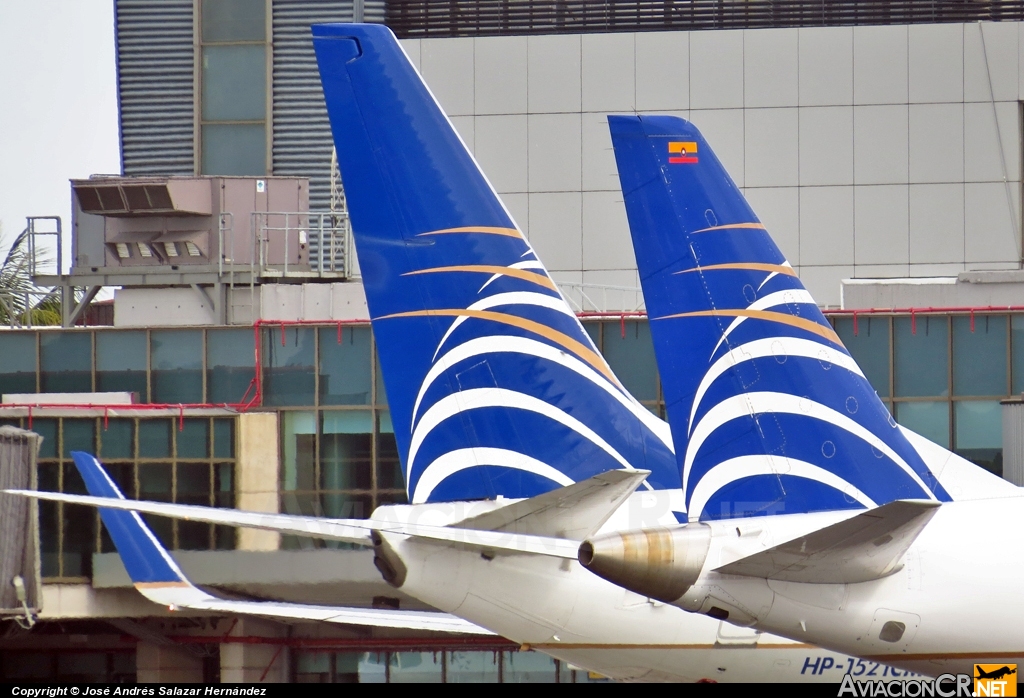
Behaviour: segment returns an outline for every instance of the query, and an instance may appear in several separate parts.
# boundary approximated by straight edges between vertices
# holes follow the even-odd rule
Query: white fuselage
[[[729,611],[729,621],[923,674],[972,673],[974,663],[1014,663],[1024,657],[1024,596],[1020,587],[1024,565],[1019,555],[1024,548],[1024,497],[1014,497],[945,503],[921,532],[894,573],[878,580],[847,584],[816,584],[788,582],[718,574],[713,569],[849,517],[859,512],[795,515],[712,522],[712,543],[701,576],[675,605],[695,612],[707,612],[713,605]],[[897,640],[881,629],[890,621],[906,628]]]
[[[577,561],[525,554],[481,555],[480,551],[392,534],[383,534],[384,540],[405,567],[401,590],[439,609],[458,615],[508,638],[573,664],[615,679],[650,680],[779,681],[840,681],[843,671],[888,678],[904,674],[874,662],[864,662],[796,640],[788,640],[691,613],[629,592],[588,572]],[[501,503],[477,502],[383,507],[374,512],[374,518],[437,524],[454,522],[497,506]],[[623,505],[601,531],[624,530],[660,522],[672,514],[663,493],[637,492]]]

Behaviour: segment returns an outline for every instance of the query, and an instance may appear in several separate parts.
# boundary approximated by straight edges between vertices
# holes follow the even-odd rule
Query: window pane
[[[496,653],[489,651],[457,651],[448,653],[447,683],[467,683],[498,682],[498,670]]]
[[[359,657],[358,668],[359,683],[384,683],[386,680],[386,653],[381,652],[379,653],[364,653]],[[339,667],[341,667],[342,657],[343,653],[338,653]]]
[[[1024,392],[1024,315],[1014,315],[1011,320],[1012,364],[1012,394],[1018,394]]]
[[[895,394],[901,397],[934,396],[948,396],[948,317],[916,317],[916,334],[911,317],[894,318],[895,364]]]
[[[234,419],[226,418],[214,419],[214,456],[217,458],[230,458],[234,457],[235,444],[234,441]]]
[[[41,332],[40,341],[41,391],[45,393],[50,392],[92,392],[92,338],[89,332],[62,331],[60,332]]]
[[[369,494],[364,495],[337,493],[321,493],[320,498],[320,509],[322,513],[317,515],[333,518],[358,519],[368,518],[371,513],[371,498]],[[324,542],[325,546],[331,548],[342,548],[347,549],[356,547],[346,543],[328,540]]]
[[[390,683],[442,683],[442,654],[433,652],[392,652],[390,656]]]
[[[314,392],[315,372],[314,361],[315,331],[311,328],[293,328],[284,329],[284,347],[281,340],[282,329],[269,329],[264,334],[264,379],[263,383],[264,395],[264,404],[269,406],[292,405],[310,406],[314,404]]]
[[[146,458],[169,458],[171,454],[171,430],[173,421],[166,419],[148,419],[139,421],[139,456]]]
[[[207,175],[242,176],[261,176],[267,173],[265,124],[204,124],[202,128],[202,174]]]
[[[991,471],[998,475],[1002,476],[1002,419],[1001,406],[998,401],[964,401],[954,403],[955,450],[958,454]]]
[[[265,45],[235,45],[231,46],[205,46],[202,50],[202,117],[204,121],[263,121],[266,117],[266,80]]]
[[[582,323],[585,330],[593,342],[596,348],[600,351],[601,347],[600,332],[601,334],[601,323],[599,322],[591,321]]]
[[[100,456],[105,459],[123,458],[127,459],[132,457],[134,448],[133,429],[133,421],[128,419],[108,419],[105,428],[101,427],[100,436]]]
[[[1006,369],[1007,331],[1005,316],[986,316],[975,316],[973,332],[971,328],[971,317],[953,316],[953,386],[955,395],[976,395],[1001,396],[1007,393]]]
[[[875,390],[882,397],[889,397],[890,358],[889,353],[889,317],[867,317],[857,319],[857,332],[854,334],[854,322],[852,318],[837,318],[835,324],[836,332]]]
[[[282,424],[282,490],[313,490],[315,485],[315,453],[316,415],[312,412],[282,412],[281,416]]]
[[[948,449],[950,444],[949,415],[949,407],[946,401],[938,402],[914,402],[896,403],[895,418],[899,424]]]
[[[324,651],[300,651],[295,653],[295,682],[300,683],[330,683],[331,674],[330,663],[333,658],[332,653]],[[357,678],[350,682],[357,682]]]
[[[244,397],[252,398],[250,388],[255,372],[254,333],[250,330],[208,330],[207,335],[207,377],[208,403],[240,403]]]
[[[203,402],[202,389],[202,332],[195,330],[160,330],[151,332],[152,354],[152,376],[153,402],[174,404],[183,403],[199,403]]]
[[[32,332],[27,333],[4,332],[0,334],[0,357],[4,357],[0,364],[0,394],[25,393],[36,393],[36,334]]]
[[[209,506],[211,502],[211,467],[205,463],[177,463],[175,502],[179,503]],[[182,549],[210,549],[210,524],[178,520],[178,546]]]
[[[394,430],[389,412],[380,412],[378,420],[377,469],[377,488],[382,489],[405,489],[404,475],[398,453]]]
[[[71,451],[83,451],[94,455],[96,451],[95,444],[95,419],[63,419],[63,446],[62,450],[64,458],[71,458]]]
[[[31,430],[43,437],[39,455],[39,459],[52,458],[56,458],[58,450],[57,435],[57,419],[34,419],[31,428]],[[25,429],[30,428],[26,420]],[[43,489],[41,482],[40,489]]]
[[[338,328],[323,328],[319,330],[320,354],[320,404],[333,405],[369,405],[371,401],[371,351],[370,330],[366,327],[343,327],[341,331],[341,341],[338,342]]]
[[[147,357],[146,332],[96,332],[96,348],[97,390],[101,392],[131,392],[138,393],[140,402],[148,401],[146,379]]]
[[[167,502],[172,501],[172,468],[171,464],[153,463],[140,463],[138,467],[139,493],[139,499]],[[143,514],[147,524],[165,547],[173,548],[173,520],[166,517]],[[142,431],[143,423],[140,427],[140,442]]]
[[[375,372],[375,404],[382,406],[388,406],[388,401],[383,374],[376,351],[374,352]]]
[[[327,491],[332,490],[369,489],[372,484],[371,476],[372,460],[372,413],[368,411],[356,412],[322,412],[322,424],[320,478],[320,489]]]
[[[613,371],[625,387],[637,400],[652,401],[658,399],[658,383],[657,366],[648,322],[629,321],[625,325],[625,338],[618,323],[604,323],[603,353]]]
[[[265,40],[266,35],[265,24],[265,0],[202,0],[202,37],[204,42],[230,41]]]
[[[177,445],[177,457],[182,458],[207,458],[209,454],[209,419],[184,419],[181,430],[174,429]]]
[[[555,660],[549,656],[535,651],[514,651],[504,653],[503,682],[508,683],[554,683],[557,679],[557,671]]]

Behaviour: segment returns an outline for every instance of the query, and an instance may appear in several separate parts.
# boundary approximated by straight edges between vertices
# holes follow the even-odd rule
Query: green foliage
[[[60,298],[55,290],[42,289],[33,283],[30,274],[26,231],[15,238],[11,244],[0,268],[0,324],[11,325],[61,325]],[[0,228],[0,249],[4,248],[4,235]],[[47,260],[39,259],[39,263],[45,264]]]

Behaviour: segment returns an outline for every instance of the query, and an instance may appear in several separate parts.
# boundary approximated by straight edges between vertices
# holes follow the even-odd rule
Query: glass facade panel
[[[281,435],[282,441],[282,489],[286,491],[309,491],[315,488],[315,462],[316,416],[315,412],[283,412],[282,417]],[[300,513],[297,511],[286,510],[286,513]]]
[[[879,396],[886,398],[890,396],[890,354],[889,317],[875,317],[857,318],[855,331],[853,318],[842,317],[835,320],[835,329],[847,349],[858,364]]]
[[[377,488],[382,489],[390,489],[405,490],[404,475],[398,452],[394,434],[394,430],[389,412],[381,411],[378,416],[377,471]]]
[[[266,130],[264,124],[211,124],[202,124],[202,174],[207,175],[242,176],[258,176],[265,175],[267,171],[266,144]]]
[[[895,406],[895,417],[898,423],[940,445],[946,448],[950,447],[949,412],[949,403],[945,401],[935,402],[898,402]]]
[[[235,454],[235,441],[234,430],[235,420],[228,418],[214,419],[214,456],[217,458],[233,458]]]
[[[201,330],[153,330],[151,334],[152,371],[151,382],[154,403],[173,404],[194,404],[203,402],[202,347],[203,339]]]
[[[952,318],[953,328],[953,395],[1001,396],[1007,393],[1007,322],[1005,316],[994,316],[982,315],[973,317],[957,316]]]
[[[169,458],[171,454],[171,438],[172,420],[164,419],[142,421],[139,426],[139,456],[145,458]]]
[[[207,458],[209,454],[209,432],[210,424],[209,419],[184,419],[177,431],[175,429],[177,454],[177,458]]]
[[[385,683],[387,674],[387,657],[386,653],[380,652],[370,652],[358,654],[358,674],[360,683]],[[339,665],[341,661],[342,654],[353,654],[351,653],[339,653]]]
[[[555,660],[550,656],[536,652],[517,652],[503,652],[503,674],[502,679],[504,683],[555,683],[558,679],[558,668]]]
[[[487,683],[499,681],[498,658],[499,653],[490,651],[455,651],[448,653],[447,660],[448,664],[446,678],[448,683]]]
[[[291,327],[284,329],[269,329],[264,333],[263,378],[264,404],[270,406],[311,406],[315,404],[315,330],[311,328],[301,328]]]
[[[202,117],[204,121],[264,121],[266,112],[266,49],[264,45],[256,45],[204,46],[202,50]]]
[[[0,332],[0,390],[0,394],[36,393],[36,336],[35,332],[29,333]]]
[[[1011,319],[1011,360],[1012,382],[1012,394],[1018,394],[1024,393],[1024,315],[1013,315]]]
[[[371,335],[368,327],[352,327],[332,328],[326,327],[319,330],[320,365],[319,388],[321,405],[370,405],[372,397],[371,358]]]
[[[959,401],[954,404],[955,451],[962,456],[998,475],[1002,475],[1002,407],[998,401]]]
[[[100,433],[100,457],[104,459],[128,459],[132,457],[134,452],[134,425],[131,419],[109,419]]]
[[[202,0],[202,38],[204,42],[263,41],[266,36],[266,9],[265,0]]]
[[[95,439],[95,420],[89,419],[64,420],[62,438],[62,453],[64,458],[71,458],[71,451],[82,451],[92,454],[96,454]],[[74,473],[77,477],[77,469]]]
[[[389,683],[441,683],[443,678],[443,662],[440,653],[430,652],[394,652],[390,654]]]
[[[41,392],[47,393],[60,392],[92,392],[92,333],[80,331],[50,331],[40,333],[40,382]]]
[[[621,326],[611,323],[604,323],[603,354],[614,372],[624,386],[638,401],[656,401],[658,397],[658,373],[650,330],[647,322],[630,321],[625,323],[624,337]]]
[[[254,333],[249,329],[229,330],[208,330],[207,335],[207,379],[208,403],[240,403],[245,398],[251,397],[250,390],[255,374]]]
[[[326,411],[321,413],[320,487],[321,491],[342,490],[369,490],[372,485],[372,443],[373,423],[371,411],[346,411],[340,412]]]
[[[96,390],[102,392],[130,392],[137,393],[141,402],[148,402],[147,377],[147,340],[145,331],[96,332]]]
[[[947,317],[923,316],[915,319],[908,317],[898,317],[894,319],[894,364],[895,393],[897,397],[916,397],[949,396],[948,378],[949,358],[949,325]]]

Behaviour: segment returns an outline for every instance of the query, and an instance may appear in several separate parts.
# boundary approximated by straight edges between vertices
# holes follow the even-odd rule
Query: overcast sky
[[[0,248],[4,252],[14,237],[24,229],[26,215],[61,215],[65,226],[65,272],[70,238],[70,179],[120,171],[113,18],[113,0],[0,0],[0,219],[4,240]]]

